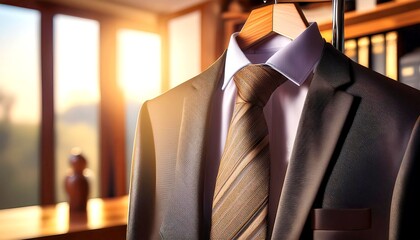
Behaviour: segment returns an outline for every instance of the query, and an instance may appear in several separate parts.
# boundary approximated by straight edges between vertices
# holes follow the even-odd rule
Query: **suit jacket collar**
[[[164,216],[161,231],[162,238],[168,237],[172,238],[176,236],[181,239],[199,239],[203,225],[202,219],[203,199],[203,172],[205,164],[205,139],[207,127],[207,122],[212,96],[220,80],[222,79],[226,53],[224,53],[210,68],[191,80],[190,94],[186,95],[184,99],[183,110],[176,166],[175,183],[171,199],[166,213]]]
[[[329,44],[325,44],[323,54],[315,72],[308,93],[299,125],[291,159],[288,167],[282,192],[280,198],[272,235],[274,239],[299,239],[327,169],[338,143],[354,98],[341,90],[351,83],[349,64],[349,60]]]

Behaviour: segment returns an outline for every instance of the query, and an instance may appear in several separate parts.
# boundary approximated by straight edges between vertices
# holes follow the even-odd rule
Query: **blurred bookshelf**
[[[346,8],[344,33],[345,41],[345,54],[354,61],[374,70],[395,80],[403,82],[414,87],[420,86],[420,49],[420,0],[395,0],[393,1],[378,1],[375,7],[355,10],[354,5],[350,8]],[[313,7],[304,6],[302,9],[309,22],[317,22],[322,35],[326,41],[331,42],[332,36],[331,3],[323,3]],[[227,11],[222,14],[222,18],[224,30],[223,47],[227,47],[230,35],[235,31],[239,31],[248,16],[248,12],[237,12]],[[346,0],[346,4],[352,2]]]
[[[420,89],[420,49],[420,8],[420,1],[416,0],[402,0],[400,1],[391,1],[379,4],[375,7],[367,10],[351,11],[345,13],[345,54],[355,61],[395,80],[400,81],[415,88]],[[318,23],[322,35],[327,41],[331,41],[331,31],[332,25],[331,21],[324,21]]]

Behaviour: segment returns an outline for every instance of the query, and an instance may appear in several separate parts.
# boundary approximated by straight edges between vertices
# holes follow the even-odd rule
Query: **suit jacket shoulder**
[[[127,239],[159,239],[160,229],[165,218],[169,218],[174,215],[166,212],[177,211],[185,201],[177,201],[173,194],[183,188],[183,179],[177,176],[182,174],[183,168],[191,166],[183,163],[191,158],[184,155],[199,155],[202,138],[204,131],[203,125],[206,121],[207,110],[213,91],[220,79],[224,64],[225,54],[223,54],[214,64],[200,74],[155,98],[144,103],[139,114],[133,150],[132,169],[130,189],[129,222],[127,230]],[[192,135],[199,135],[197,141],[192,140]],[[199,169],[195,169],[192,174],[199,173]],[[199,185],[191,180],[189,184]],[[191,188],[185,196],[193,192]],[[185,228],[180,229],[188,234]],[[194,141],[195,145],[188,144]],[[195,217],[194,221],[199,222]],[[194,195],[189,198],[194,199]],[[196,200],[194,204],[199,204]]]

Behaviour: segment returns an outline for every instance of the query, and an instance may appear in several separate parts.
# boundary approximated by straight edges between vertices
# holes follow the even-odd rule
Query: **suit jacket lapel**
[[[202,227],[202,203],[203,175],[205,145],[206,127],[208,113],[212,95],[218,82],[222,76],[224,67],[225,55],[224,53],[211,67],[195,78],[191,80],[191,94],[185,97],[183,108],[181,127],[176,166],[175,183],[174,187],[167,211],[164,216],[161,231],[161,236],[180,239],[198,239],[200,235],[200,231]]]
[[[350,83],[349,66],[348,59],[344,57],[329,44],[325,44],[323,55],[316,70],[309,89],[298,130],[291,159],[288,167],[275,221],[272,235],[274,239],[299,239],[322,181],[327,168],[332,157],[353,101],[353,97],[339,89]]]

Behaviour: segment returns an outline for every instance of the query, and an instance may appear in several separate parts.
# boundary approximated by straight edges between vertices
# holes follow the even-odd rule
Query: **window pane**
[[[39,141],[40,119],[40,58],[39,47],[40,15],[38,11],[4,5],[0,5],[0,184],[0,209],[39,204]]]
[[[63,15],[55,15],[54,20],[54,90],[55,112],[56,156],[56,183],[57,201],[63,201],[67,200],[63,184],[66,172],[69,168],[68,160],[70,152],[74,148],[80,148],[88,163],[88,168],[93,173],[91,177],[90,197],[99,197],[99,145],[98,141],[99,131],[98,123],[99,105],[99,23],[93,20]]]
[[[124,94],[125,99],[126,117],[126,147],[127,167],[127,186],[129,181],[134,134],[135,130],[138,111],[143,102],[156,96],[161,93],[161,47],[161,41],[159,35],[140,31],[125,29],[121,29],[118,33],[118,83]]]
[[[170,67],[170,88],[180,84],[199,73],[201,69],[201,15],[200,11],[196,11],[170,20],[168,25],[169,33],[169,41],[170,57],[169,61]]]

